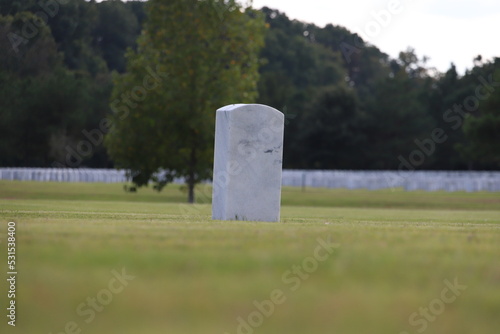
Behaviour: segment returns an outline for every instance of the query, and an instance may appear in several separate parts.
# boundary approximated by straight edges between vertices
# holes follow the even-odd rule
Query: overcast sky
[[[500,30],[500,0],[359,0],[342,1],[330,0],[308,0],[304,1],[282,0],[254,0],[253,7],[258,8],[265,6],[282,11],[290,18],[313,23],[322,27],[329,23],[343,26],[351,31],[359,34],[366,40],[391,56],[396,58],[400,51],[406,50],[409,46],[413,47],[420,58],[425,55],[431,58],[428,64],[444,72],[454,63],[460,73],[473,66],[473,58],[480,54],[485,58],[500,57],[500,41],[498,37]]]

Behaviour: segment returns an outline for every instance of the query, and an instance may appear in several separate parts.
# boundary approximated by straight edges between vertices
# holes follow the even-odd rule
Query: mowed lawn
[[[342,190],[284,188],[281,223],[223,222],[210,220],[211,207],[203,193],[199,194],[201,204],[190,206],[183,203],[187,196],[174,184],[158,194],[150,189],[142,189],[137,193],[125,193],[121,184],[73,184],[0,181],[0,257],[2,277],[7,277],[7,222],[17,222],[17,262],[16,329],[7,325],[7,281],[0,280],[0,333],[178,334],[243,333],[340,334],[465,333],[500,334],[500,193],[466,193]]]

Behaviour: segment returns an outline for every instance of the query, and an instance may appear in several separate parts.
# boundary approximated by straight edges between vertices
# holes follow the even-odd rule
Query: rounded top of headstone
[[[217,110],[220,111],[228,112],[237,111],[259,111],[276,112],[280,114],[280,115],[284,115],[280,111],[276,109],[266,105],[260,104],[233,104],[231,105],[227,105]]]

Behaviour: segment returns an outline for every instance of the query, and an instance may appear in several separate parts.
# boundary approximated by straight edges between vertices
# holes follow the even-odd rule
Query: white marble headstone
[[[277,110],[268,106],[256,104],[234,104],[222,108],[216,111],[216,124],[213,187],[212,218],[216,220],[228,220],[278,222],[280,218],[284,127],[284,115]]]

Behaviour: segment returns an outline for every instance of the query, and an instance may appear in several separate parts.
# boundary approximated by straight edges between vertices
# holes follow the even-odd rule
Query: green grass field
[[[307,334],[337,333],[341,334],[462,333],[499,334],[500,327],[500,193],[463,193],[306,189],[283,189],[282,223],[216,222],[210,220],[211,207],[208,203],[191,206],[183,204],[187,195],[172,185],[159,194],[144,188],[137,193],[125,193],[121,184],[67,184],[0,181],[0,257],[2,277],[7,277],[7,221],[17,222],[17,245],[16,328],[7,325],[8,287],[5,279],[0,280],[0,333],[178,334],[218,333]]]

